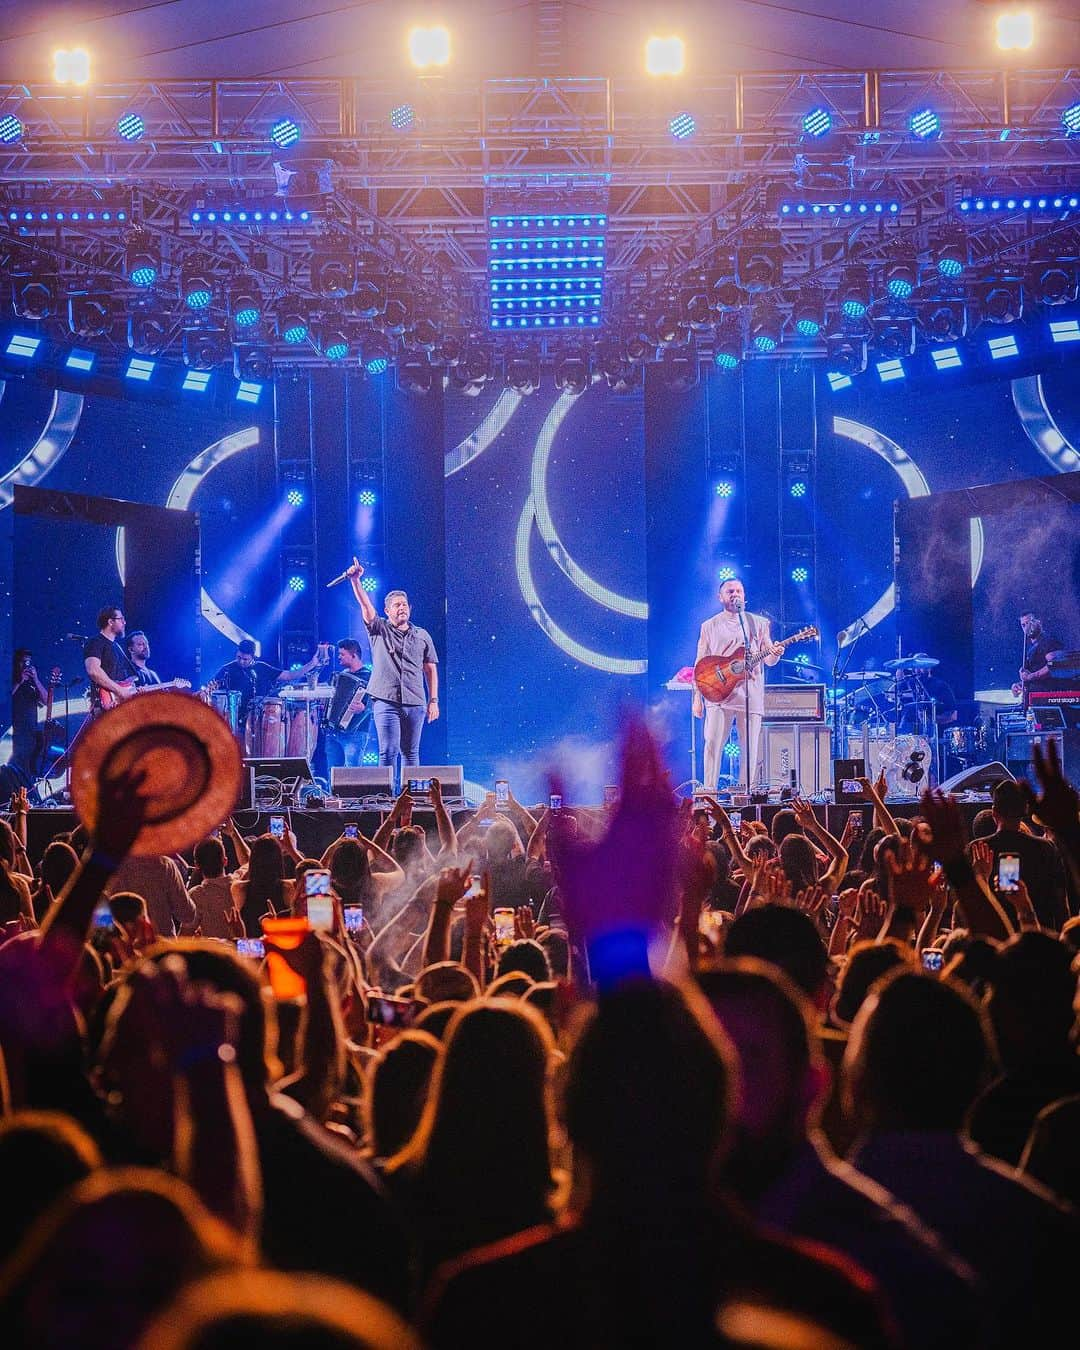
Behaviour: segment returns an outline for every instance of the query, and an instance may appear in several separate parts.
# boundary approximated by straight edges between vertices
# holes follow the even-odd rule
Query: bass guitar
[[[764,660],[765,652],[759,651],[747,657],[745,647],[740,647],[732,654],[725,656],[706,656],[698,660],[694,668],[694,685],[706,701],[716,704],[726,701],[743,683]],[[801,630],[777,644],[783,649],[795,643],[816,639],[820,633],[812,625]]]
[[[186,690],[192,688],[190,680],[178,679],[153,685],[137,686],[133,677],[129,679],[115,682],[127,689],[134,689],[135,694],[158,692],[171,689]],[[111,691],[95,685],[92,689],[91,702],[96,710],[105,711],[117,706],[121,699]]]

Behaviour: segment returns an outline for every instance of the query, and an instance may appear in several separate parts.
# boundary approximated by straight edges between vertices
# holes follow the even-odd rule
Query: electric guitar
[[[711,703],[725,702],[730,696],[764,660],[766,652],[759,651],[747,658],[745,647],[740,647],[733,653],[724,657],[706,656],[697,661],[694,668],[694,684],[705,700]],[[820,633],[813,626],[805,628],[776,644],[783,648],[798,642],[816,639]]]
[[[127,689],[133,689],[136,694],[161,691],[171,689],[184,690],[192,688],[190,680],[176,679],[154,685],[137,686],[134,677],[129,679],[115,682]],[[120,703],[121,699],[110,690],[94,685],[92,691],[91,700],[96,709],[103,711],[111,709]]]

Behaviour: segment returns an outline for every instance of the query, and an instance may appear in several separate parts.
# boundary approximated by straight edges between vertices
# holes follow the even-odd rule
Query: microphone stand
[[[833,760],[839,758],[839,732],[837,724],[836,693],[837,680],[845,676],[850,665],[857,645],[868,628],[860,617],[855,624],[863,624],[862,628],[847,645],[847,652],[841,665],[841,655],[844,650],[843,646],[838,646],[832,669],[832,682],[830,688],[830,698],[833,716]],[[849,748],[845,739],[845,751]]]
[[[752,795],[751,782],[750,748],[752,740],[749,725],[750,715],[750,662],[751,656],[749,639],[744,617],[744,607],[740,605],[737,611],[744,644],[745,660],[744,697],[745,769],[747,800],[748,806]]]

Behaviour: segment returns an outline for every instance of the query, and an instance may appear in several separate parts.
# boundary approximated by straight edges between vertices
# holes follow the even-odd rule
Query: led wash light
[[[291,118],[286,117],[278,120],[270,128],[269,137],[272,143],[279,149],[286,149],[298,143],[301,136],[301,130],[299,124]]]
[[[803,133],[814,139],[819,139],[828,134],[832,126],[832,119],[828,110],[822,107],[816,107],[806,114],[802,120]]]
[[[997,360],[1019,355],[1019,349],[1015,337],[1011,334],[998,337],[990,338],[987,343],[987,348],[992,359]]]
[[[121,116],[117,123],[117,133],[122,140],[129,142],[136,142],[142,139],[145,132],[145,126],[144,119],[137,113],[130,112]]]
[[[940,371],[958,368],[962,366],[962,359],[958,348],[953,346],[931,350],[930,354],[936,370]]]
[[[959,213],[970,216],[997,216],[1022,212],[1033,214],[1059,215],[1063,212],[1074,211],[1080,207],[1080,191],[1073,187],[1064,188],[1053,187],[1033,190],[1013,190],[997,193],[964,194],[956,203]]]
[[[11,337],[6,348],[6,355],[19,357],[30,360],[36,355],[41,344],[41,339],[36,336],[17,334]]]
[[[696,119],[688,112],[680,112],[669,121],[669,130],[673,138],[678,141],[682,141],[692,137],[697,128]]]
[[[1058,344],[1080,342],[1080,320],[1074,319],[1051,321],[1049,325],[1050,335],[1053,343]]]
[[[918,140],[923,141],[931,140],[940,136],[942,127],[940,116],[933,109],[925,108],[911,114],[908,125],[912,135]]]
[[[18,141],[23,133],[23,125],[19,118],[11,114],[4,114],[0,119],[0,144],[12,144]]]
[[[601,319],[607,224],[606,212],[551,211],[532,214],[492,214],[488,222],[489,327],[498,331],[585,329],[598,327]]]

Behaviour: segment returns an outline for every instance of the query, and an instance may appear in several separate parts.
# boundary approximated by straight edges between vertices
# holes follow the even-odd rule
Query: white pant
[[[751,766],[750,783],[755,786],[760,780],[758,757],[763,711],[751,704],[749,720],[749,737],[744,726],[745,703],[741,697],[723,704],[706,703],[704,723],[704,771],[703,782],[707,792],[715,791],[722,763],[723,751],[729,727],[734,724],[738,727],[740,751],[738,786],[745,785],[747,757]]]

